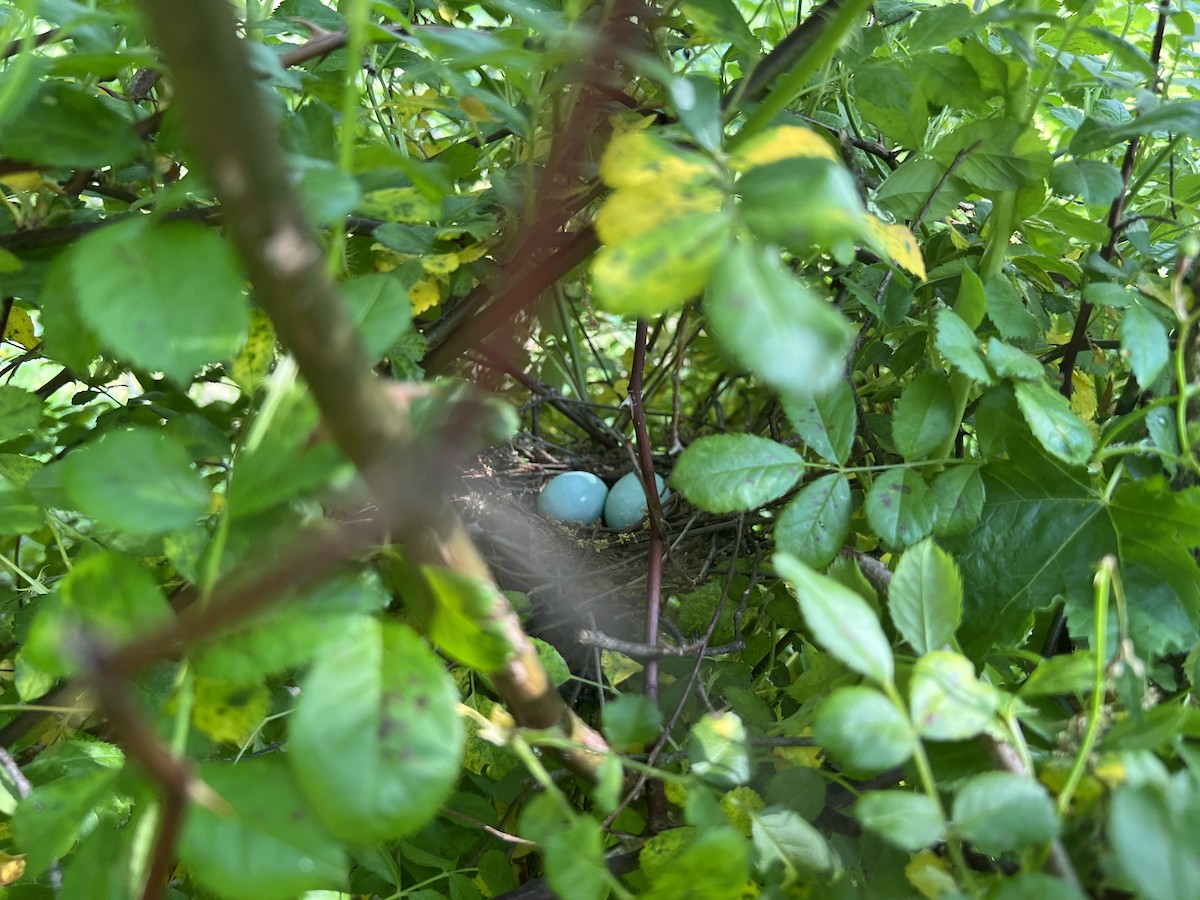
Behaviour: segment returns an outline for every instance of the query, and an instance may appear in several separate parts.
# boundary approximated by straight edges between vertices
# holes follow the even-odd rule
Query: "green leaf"
[[[909,468],[893,468],[880,475],[873,483],[867,495],[865,505],[868,522],[877,536],[889,547],[900,549],[915,543],[932,533],[936,511],[934,498],[919,473]]]
[[[401,624],[368,619],[360,622],[348,639],[325,650],[301,684],[301,695],[289,724],[289,760],[308,799],[330,831],[343,840],[362,847],[414,833],[431,820],[457,781],[465,731],[456,710],[458,693],[440,661],[412,631]]]
[[[1024,850],[1047,842],[1059,835],[1060,827],[1053,801],[1044,787],[1035,779],[1009,772],[988,772],[972,776],[959,791],[954,802],[952,814],[956,833],[976,846],[981,852],[991,855]]]
[[[350,311],[369,358],[375,361],[388,353],[411,328],[412,313],[408,293],[411,284],[407,284],[396,273],[362,275],[349,279],[341,285],[343,297]]]
[[[906,551],[900,559],[888,590],[888,609],[896,628],[919,655],[953,643],[955,633],[961,620],[963,599],[961,579],[953,559],[930,540],[925,540]]]
[[[774,869],[782,870],[782,876],[785,883],[818,877],[832,880],[842,871],[842,864],[838,855],[824,836],[792,809],[773,807],[760,813],[750,812],[752,841],[758,855],[758,866],[764,874]]]
[[[1033,898],[1040,900],[1088,900],[1087,896],[1076,887],[1058,877],[1040,872],[1023,871],[998,883],[988,895],[988,900],[1029,900]]]
[[[707,782],[723,788],[730,788],[748,782],[751,772],[751,762],[745,728],[740,718],[732,712],[708,713],[694,726],[690,734],[688,748],[692,772]]]
[[[193,223],[149,224],[147,217],[141,217],[99,229],[81,239],[72,253],[71,263],[81,317],[111,351],[142,368],[161,371],[178,384],[186,386],[201,366],[231,358],[245,340],[249,318],[242,276],[227,245],[217,233]]]
[[[848,321],[836,309],[821,300],[782,266],[776,250],[762,248],[747,240],[737,240],[723,256],[712,274],[705,298],[705,309],[713,337],[738,363],[761,377],[766,383],[787,396],[808,396],[828,391],[842,379],[852,334]]]
[[[663,716],[655,703],[647,697],[636,694],[623,694],[604,704],[602,711],[602,720],[604,734],[612,745],[619,748],[627,748],[651,741],[658,736],[663,724]]]
[[[10,385],[0,385],[0,442],[6,442],[34,430],[40,422],[42,411],[42,401],[37,395]]]
[[[964,579],[965,609],[959,636],[968,655],[975,656],[994,641],[1022,642],[1035,612],[1048,607],[1056,596],[1066,597],[1071,633],[1087,637],[1091,629],[1093,568],[1105,554],[1118,555],[1129,595],[1131,578],[1137,585],[1139,601],[1129,606],[1129,627],[1137,647],[1154,654],[1189,648],[1200,637],[1193,623],[1200,608],[1200,594],[1189,549],[1200,545],[1200,490],[1169,491],[1162,478],[1124,484],[1106,501],[1083,471],[1048,456],[1023,426],[1009,389],[998,389],[983,397],[976,418],[981,444],[998,443],[1009,458],[988,463],[980,470],[987,494],[979,524],[973,531],[942,541],[958,563]]]
[[[941,309],[936,316],[936,335],[935,346],[954,367],[973,380],[986,385],[992,384],[994,380],[973,330],[962,318],[949,309]]]
[[[79,629],[103,645],[112,646],[170,621],[173,614],[159,587],[148,571],[126,555],[110,552],[100,552],[81,559],[59,584],[57,602],[43,606],[31,627],[24,651],[34,663],[44,670],[60,675],[73,674],[82,667],[64,641],[75,642]]]
[[[1005,339],[1030,341],[1037,339],[1041,333],[1041,328],[1036,318],[1025,305],[1022,298],[1008,277],[1002,275],[988,281],[986,287],[988,317]]]
[[[42,304],[41,318],[45,351],[49,357],[76,371],[86,371],[93,360],[100,355],[100,341],[96,334],[85,322],[80,311],[79,297],[74,278],[76,267],[72,257],[76,248],[70,247],[57,255],[47,271],[42,288],[43,295],[52,299]]]
[[[823,575],[818,574],[793,556],[785,552],[777,552],[773,559],[775,568],[784,579],[791,583],[812,636],[820,646],[850,668],[882,685],[891,683],[894,671],[894,662],[890,645],[874,612],[860,596],[849,588]]]
[[[924,93],[931,106],[964,110],[978,110],[987,103],[979,76],[972,65],[958,53],[936,50],[912,56],[909,63],[911,75]]]
[[[982,321],[987,309],[987,296],[984,286],[977,273],[971,269],[964,267],[960,279],[959,288],[953,306],[954,313],[961,318],[972,331],[978,328]]]
[[[36,95],[21,107],[19,125],[10,119],[14,111],[10,111],[0,132],[0,153],[9,158],[47,167],[96,169],[121,166],[142,153],[143,143],[129,122],[97,95],[74,87],[62,81],[44,81]]]
[[[892,423],[892,436],[896,446],[907,461],[915,461],[925,456],[946,442],[958,427],[954,399],[948,379],[940,372],[927,371],[920,374],[908,384],[895,405]]]
[[[987,352],[988,363],[998,377],[1019,380],[1041,380],[1045,374],[1043,364],[1035,358],[992,336],[988,341]]]
[[[199,804],[191,805],[180,841],[179,856],[197,882],[229,900],[289,900],[308,890],[343,887],[347,882],[347,855],[313,814],[284,758],[277,756],[245,760],[237,764],[211,763],[201,769],[200,778],[229,804],[233,813],[218,813]]]
[[[673,78],[668,83],[671,99],[681,122],[696,140],[697,144],[714,154],[719,151],[722,143],[722,126],[720,106],[720,94],[717,83],[711,78],[703,75],[693,75],[685,78]],[[719,6],[728,3],[732,10],[731,0],[714,0]],[[738,14],[737,21],[745,28],[745,24]]]
[[[955,210],[968,191],[965,185],[953,175],[945,179],[946,167],[935,160],[925,157],[919,157],[904,162],[886,177],[875,194],[874,201],[882,209],[901,221],[913,221],[929,202],[926,218],[935,221],[943,218]]]
[[[682,493],[690,503],[711,512],[749,511],[776,499],[789,491],[800,479],[804,466],[803,458],[792,449],[763,437],[752,435],[713,435],[700,438],[688,447],[679,458],[670,478],[671,485]]]
[[[1014,385],[1015,396],[1020,409],[1035,436],[1045,449],[1066,463],[1077,465],[1086,464],[1091,458],[1094,448],[1094,440],[1091,432],[1075,412],[1071,409],[1069,401],[1043,381],[1033,383],[1020,381]]]
[[[689,840],[690,832],[674,836],[685,829],[674,829],[659,835],[646,845],[639,858],[650,888],[638,895],[645,900],[676,900],[685,896],[690,900],[728,900],[739,895],[749,879],[749,843],[731,827],[705,828]],[[665,839],[669,842],[678,841],[677,849],[664,848],[664,858],[646,860],[652,843]]]
[[[723,256],[729,231],[729,220],[721,212],[684,217],[618,244],[605,247],[596,255],[592,267],[592,287],[599,302],[608,311],[627,316],[653,317],[661,314],[701,294],[713,268]]]
[[[1072,156],[1079,157],[1126,141],[1133,137],[1159,132],[1191,137],[1200,137],[1200,101],[1165,101],[1156,108],[1121,123],[1107,122],[1091,116],[1085,119],[1071,139],[1069,149]]]
[[[911,723],[890,699],[874,688],[860,685],[838,688],[823,701],[817,710],[813,726],[813,738],[840,765],[857,775],[869,777],[903,764],[911,755],[915,746],[915,737]]]
[[[864,792],[854,806],[853,813],[865,828],[876,833],[892,844],[904,850],[914,852],[943,840],[945,827],[942,817],[929,796],[898,790]]]
[[[752,168],[743,174],[735,186],[742,200],[738,209],[740,217],[759,240],[780,245],[795,252],[803,252],[815,247],[830,251],[839,258],[866,234],[867,217],[854,178],[844,166],[826,159],[807,157],[795,157]]]
[[[761,46],[759,41],[753,34],[732,0],[683,0],[679,8],[694,28],[698,37],[719,43],[729,43],[745,54],[753,56],[759,53]]]
[[[431,640],[452,659],[471,668],[486,672],[495,671],[503,665],[512,649],[504,628],[496,619],[493,613],[497,600],[494,587],[478,579],[448,568],[421,566],[422,575],[431,592],[432,607],[421,611],[421,617]]]
[[[602,900],[609,895],[609,875],[605,864],[603,838],[600,823],[585,815],[574,817],[570,823],[547,836],[540,844],[545,863],[547,882],[558,896],[576,898],[583,900]]]
[[[1051,168],[1051,158],[1043,138],[1033,129],[1026,130],[1022,123],[1009,119],[985,119],[964,124],[938,142],[931,154],[945,166],[952,165],[960,153],[965,153],[954,174],[981,193],[1016,190],[1040,180]]]
[[[1095,658],[1092,652],[1077,649],[1074,653],[1050,657],[1041,661],[1021,686],[1019,694],[1022,699],[1061,695],[1070,696],[1083,696],[1093,684],[1095,673]]]
[[[210,500],[209,491],[202,478],[191,466],[187,453],[182,446],[154,431],[139,428],[108,433],[97,442],[70,454],[63,462],[63,485],[69,499],[78,509],[112,527],[137,535],[155,535],[190,525],[207,511]]]
[[[1127,356],[1131,367],[1140,385],[1148,388],[1153,385],[1171,359],[1167,328],[1160,319],[1139,303],[1135,303],[1124,312],[1119,329],[1119,335],[1123,354]]]
[[[385,607],[391,598],[375,578],[343,574],[329,579],[296,595],[283,598],[265,611],[248,619],[243,619],[216,639],[200,645],[192,652],[198,673],[237,683],[250,683],[306,664],[326,647],[344,640],[356,628],[361,617]]]
[[[971,33],[983,23],[973,15],[970,6],[956,4],[920,9],[907,37],[912,50],[944,47],[956,38]]]
[[[931,486],[936,508],[934,527],[934,534],[941,536],[960,534],[973,528],[979,521],[985,499],[985,489],[978,465],[961,465],[949,468],[935,477]]]
[[[844,464],[848,458],[852,447],[857,425],[857,412],[853,387],[846,381],[840,380],[827,392],[815,395],[795,395],[784,398],[783,405],[788,418],[795,430],[811,450],[830,462]]]
[[[914,150],[922,149],[929,120],[928,105],[923,92],[910,78],[905,67],[891,61],[878,61],[856,67],[853,74],[853,88],[859,111],[863,119],[878,128],[881,133],[901,146]]]
[[[11,535],[28,534],[41,528],[45,523],[45,514],[30,491],[23,487],[11,484],[7,478],[0,476],[0,535]]]
[[[809,567],[822,568],[830,563],[848,537],[850,529],[851,495],[849,481],[843,473],[830,473],[805,486],[784,509],[777,520],[774,534],[776,545],[779,549],[793,554]]]
[[[931,650],[921,657],[914,667],[909,687],[912,717],[918,734],[926,740],[945,741],[964,740],[973,737],[988,727],[998,707],[998,699],[993,689],[979,680],[969,660],[957,653],[941,650]]]
[[[102,819],[94,830],[81,841],[75,851],[65,862],[61,892],[63,897],[87,897],[91,900],[125,900],[138,895],[140,868],[134,861],[133,834],[134,828],[118,828],[115,823]]]
[[[1107,206],[1119,196],[1124,186],[1119,170],[1110,164],[1092,160],[1081,159],[1061,162],[1054,166],[1049,175],[1048,184],[1056,195],[1067,198],[1080,198],[1086,205]]]
[[[36,787],[29,795],[21,799],[12,817],[12,831],[15,844],[25,855],[25,876],[30,879],[44,872],[54,860],[65,856],[72,847],[95,807],[105,802],[120,770],[94,767],[90,772],[58,779]]]
[[[1138,894],[1158,900],[1189,900],[1194,895],[1197,875],[1200,870],[1200,851],[1194,837],[1200,827],[1200,796],[1191,772],[1178,773],[1167,782],[1156,780],[1123,785],[1113,793],[1108,820],[1108,831],[1117,867]]]

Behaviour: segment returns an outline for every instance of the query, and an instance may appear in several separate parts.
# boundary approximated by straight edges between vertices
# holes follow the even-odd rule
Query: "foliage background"
[[[1199,872],[1195,678],[1200,621],[1194,230],[1198,195],[1194,5],[1084,2],[778,4],[699,0],[670,3],[419,2],[19,0],[2,3],[0,293],[4,298],[0,401],[0,624],[5,645],[0,880],[4,897],[940,897],[1192,897]],[[551,645],[529,640],[538,603],[502,590],[469,532],[445,504],[456,471],[520,427],[540,447],[598,468],[668,474],[675,496],[638,534],[647,551],[637,640],[609,644],[588,691]],[[662,581],[691,515],[722,536],[720,565],[696,566],[685,590]],[[556,532],[565,556],[621,538]]]

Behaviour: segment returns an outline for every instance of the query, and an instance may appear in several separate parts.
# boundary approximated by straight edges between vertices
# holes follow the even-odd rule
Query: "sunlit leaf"
[[[777,552],[772,560],[779,574],[792,585],[811,634],[817,643],[847,666],[880,684],[890,683],[893,675],[894,661],[890,645],[874,612],[858,594],[841,584],[814,571],[787,552]]]
[[[705,298],[705,307],[715,340],[743,365],[760,376],[767,384],[788,396],[816,396],[832,388],[842,377],[852,336],[848,321],[837,310],[820,299],[781,265],[775,250],[764,250],[749,240],[738,240],[723,256],[713,272]]]
[[[805,462],[794,450],[776,442],[753,435],[712,435],[700,439],[688,447],[680,457],[671,475],[670,483],[695,505],[712,512],[725,512],[751,510],[783,495],[799,481]]]

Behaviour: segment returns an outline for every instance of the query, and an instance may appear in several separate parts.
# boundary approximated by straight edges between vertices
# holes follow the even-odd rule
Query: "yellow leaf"
[[[641,848],[638,859],[641,872],[651,883],[670,869],[672,861],[695,837],[697,830],[694,826],[684,826],[664,831],[650,838]]]
[[[678,148],[658,136],[645,131],[627,131],[614,136],[603,154],[600,165],[600,173],[604,182],[614,188],[633,188],[661,181],[679,184],[710,179],[716,174],[713,166],[702,156]]]
[[[21,879],[25,872],[25,855],[14,856],[4,852],[0,851],[0,886],[6,886],[11,885]]]
[[[416,282],[409,291],[408,295],[412,309],[413,315],[418,315],[438,305],[441,299],[440,291],[437,283],[429,279],[421,279]]]
[[[905,867],[905,874],[910,883],[928,900],[934,900],[939,897],[957,893],[957,885],[950,871],[948,863],[927,848],[916,854]]]
[[[877,244],[896,265],[923,280],[927,277],[925,267],[915,236],[904,224],[889,224],[869,215],[866,219],[868,230],[875,239]]]
[[[410,224],[419,224],[426,223],[436,218],[440,213],[439,205],[430,201],[415,187],[382,189],[368,193],[363,199],[361,210],[365,215],[389,221]]]
[[[20,307],[13,305],[10,309],[3,335],[3,339],[19,345],[25,349],[30,349],[39,343],[34,332],[34,325],[27,311]]]
[[[773,128],[754,137],[732,154],[729,161],[731,168],[740,172],[788,159],[801,158],[813,158],[839,162],[839,157],[827,141],[811,130],[802,126],[789,125]]]
[[[241,744],[248,740],[266,716],[270,706],[270,692],[264,684],[251,685],[230,683],[207,677],[201,676],[196,679],[192,718],[195,727],[215,741]]]
[[[750,837],[752,829],[751,814],[764,810],[766,805],[761,795],[748,786],[739,786],[724,794],[719,802],[720,807],[735,829],[745,837]]]
[[[614,651],[602,650],[601,655],[601,670],[611,684],[615,686],[642,671],[643,666],[632,659]]]
[[[595,227],[602,244],[617,244],[637,238],[673,220],[696,214],[719,212],[724,197],[716,188],[700,184],[681,184],[663,180],[637,187],[617,189],[605,202],[595,219]]]
[[[434,275],[447,275],[457,270],[460,264],[459,256],[455,253],[447,253],[445,254],[432,254],[422,257],[422,266],[425,272]]]
[[[269,374],[275,358],[276,336],[270,319],[264,311],[256,307],[251,307],[250,324],[246,343],[231,361],[230,376],[244,393],[252,393]]]
[[[32,171],[9,172],[0,178],[0,182],[14,192],[32,192],[37,190],[44,184],[44,179],[40,172]]]
[[[970,244],[968,239],[959,233],[957,229],[952,226],[949,229],[949,236],[951,243],[955,249],[962,251],[969,248]]]
[[[1124,763],[1116,758],[1109,758],[1100,762],[1095,768],[1094,773],[1097,779],[1111,790],[1126,782],[1128,775]]]
[[[817,769],[823,766],[822,748],[798,746],[796,747],[777,747],[773,749],[773,754],[779,757],[794,767]]]
[[[467,247],[457,252],[460,263],[465,264],[475,261],[483,257],[489,250],[487,243],[479,243]]]
[[[1072,386],[1071,409],[1086,422],[1093,420],[1098,408],[1098,403],[1095,385],[1093,377],[1077,370],[1072,373]]]
[[[492,122],[497,121],[496,117],[492,115],[484,101],[478,97],[473,95],[468,95],[461,98],[460,105],[463,110],[471,121],[480,122]]]
[[[652,316],[662,313],[699,295],[705,286],[712,268],[726,249],[729,221],[720,213],[683,218],[642,235],[639,239],[603,248],[595,257],[592,267],[592,287],[597,299],[608,311],[623,315]]]

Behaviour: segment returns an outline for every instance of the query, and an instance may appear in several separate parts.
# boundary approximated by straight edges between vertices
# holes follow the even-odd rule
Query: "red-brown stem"
[[[648,327],[646,319],[639,319],[636,328],[634,355],[629,384],[629,401],[640,465],[640,476],[644,486],[650,523],[650,541],[648,561],[645,621],[645,644],[657,647],[661,602],[662,562],[663,558],[662,511],[654,470],[654,465],[642,397],[648,338]],[[666,800],[661,781],[651,781],[647,787],[651,827],[655,829],[664,827],[668,820]],[[657,703],[659,693],[658,659],[647,659],[644,666],[645,695]]]

